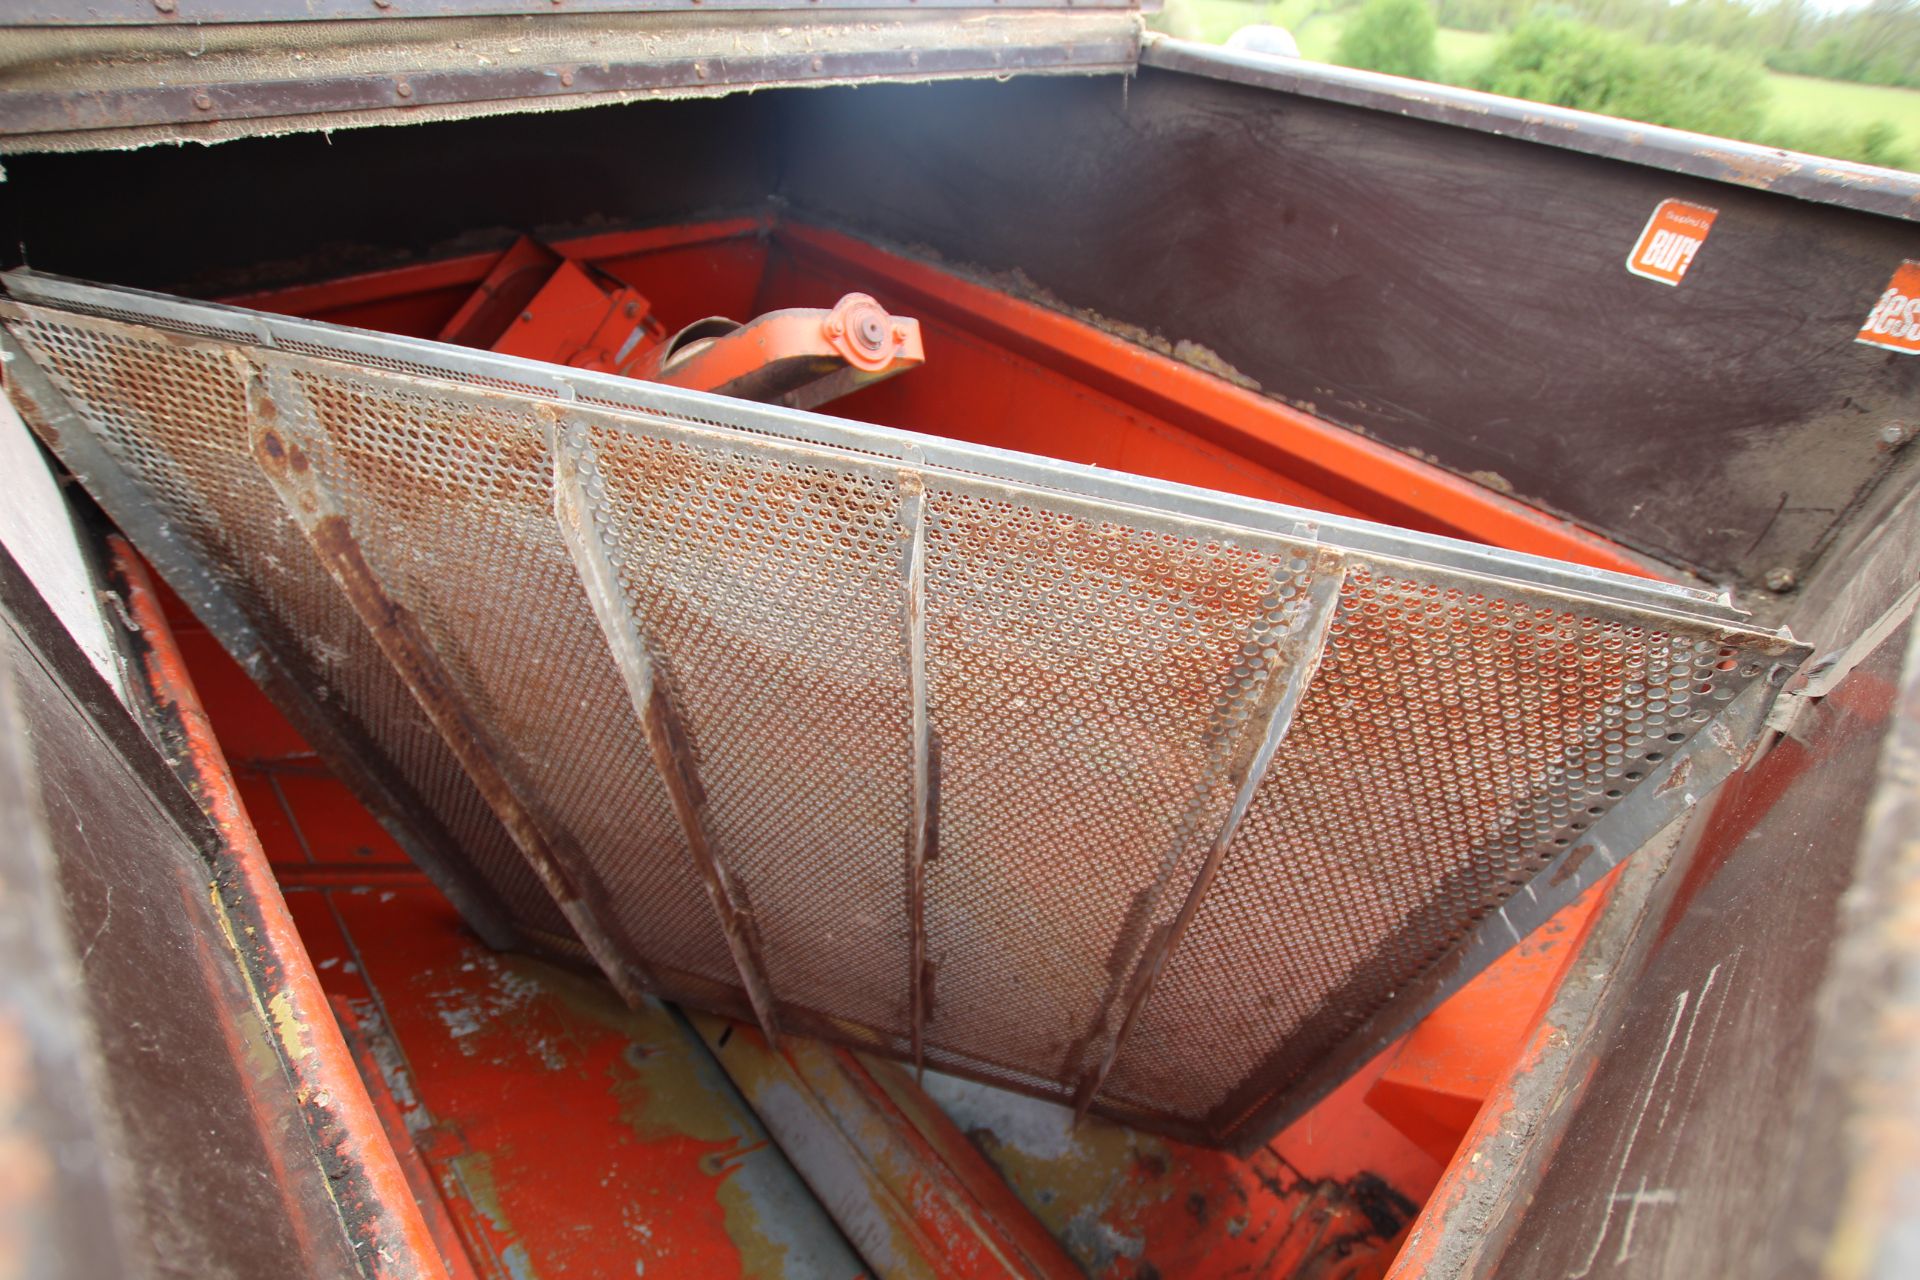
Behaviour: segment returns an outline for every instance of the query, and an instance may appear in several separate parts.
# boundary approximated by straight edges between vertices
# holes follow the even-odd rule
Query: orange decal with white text
[[[1920,353],[1920,262],[1907,260],[1898,267],[1856,337],[1857,342],[1907,354]]]
[[[1669,198],[1657,206],[1626,262],[1627,269],[1636,275],[1672,286],[1678,286],[1705,241],[1717,215],[1716,209]]]

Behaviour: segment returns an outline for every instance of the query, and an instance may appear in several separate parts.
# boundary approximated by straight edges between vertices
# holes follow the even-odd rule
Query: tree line
[[[1824,15],[1798,0],[1748,5],[1732,0],[1552,0],[1365,0],[1344,26],[1335,62],[1431,81],[1439,76],[1435,26],[1507,33],[1488,61],[1464,80],[1469,88],[1815,154],[1903,168],[1911,159],[1896,126],[1886,121],[1774,122],[1768,116],[1770,93],[1763,68],[1902,86],[1920,82],[1920,0],[1874,0],[1867,9]]]
[[[1920,0],[1871,0],[1865,7],[1827,11],[1804,0],[1694,0],[1678,4],[1665,0],[1557,0],[1543,7],[1534,0],[1438,0],[1436,15],[1441,26],[1482,32],[1510,30],[1534,15],[1568,19],[1655,44],[1692,44],[1752,58],[1778,71],[1873,84],[1920,88]]]

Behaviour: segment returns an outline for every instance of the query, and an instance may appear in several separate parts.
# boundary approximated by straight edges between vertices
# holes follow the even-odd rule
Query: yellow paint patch
[[[289,1058],[297,1061],[312,1053],[311,1047],[304,1041],[303,1029],[288,993],[281,990],[268,1001],[268,1009],[276,1034]]]

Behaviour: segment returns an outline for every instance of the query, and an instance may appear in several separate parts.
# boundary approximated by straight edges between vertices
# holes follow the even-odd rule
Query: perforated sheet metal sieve
[[[387,766],[409,779],[485,880],[519,910],[522,921],[546,932],[566,932],[564,920],[335,588],[249,456],[241,369],[220,349],[190,345],[49,314],[14,328],[147,502],[160,510],[206,569],[239,604],[267,644],[307,677],[310,688],[384,750]]]
[[[1205,1141],[1241,1141],[1275,1121],[1315,1072],[1449,974],[1461,978],[1611,864],[1673,796],[1675,766],[1696,762],[1701,786],[1736,753],[1730,734],[1802,652],[1698,593],[968,446],[413,342],[60,282],[61,306],[0,307],[7,329],[286,662],[322,683],[462,839],[480,872],[541,932],[562,932],[556,912],[262,477],[253,450],[262,387],[385,594],[406,611],[531,810],[607,895],[610,939],[672,996],[737,1013],[760,983],[781,1026],[848,1039],[974,1076]]]

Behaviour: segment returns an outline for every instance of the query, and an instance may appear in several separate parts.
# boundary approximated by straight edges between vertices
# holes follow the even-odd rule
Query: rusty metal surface
[[[207,541],[202,563],[271,610],[315,609],[323,626],[344,607],[312,556],[278,558],[274,511],[261,512],[245,385],[267,378],[284,428],[296,402],[312,471],[351,522],[372,578],[410,616],[506,762],[606,886],[612,912],[665,992],[700,1008],[758,1005],[767,1021],[924,1062],[1204,1141],[1258,1142],[1399,1029],[1609,868],[1711,782],[1801,650],[1702,593],[1068,465],[472,352],[15,275],[14,292],[48,290],[117,319],[15,302],[4,320],[129,481]],[[312,648],[288,648],[324,684]]]
[[[1324,1114],[1315,1112],[1322,1141],[1303,1140],[1298,1131],[1315,1127],[1306,1122],[1245,1158],[1186,1145],[1092,1117],[1076,1124],[1070,1108],[988,1089],[939,1074],[928,1074],[926,1088],[1018,1197],[1027,1204],[1091,1280],[1148,1280],[1161,1276],[1200,1280],[1270,1277],[1298,1280],[1371,1280],[1384,1274],[1396,1254],[1421,1187],[1402,1188],[1366,1164],[1392,1142],[1368,1131],[1369,1114],[1356,1095]]]
[[[385,892],[339,890],[290,892],[288,901],[331,995],[346,1002],[475,1268],[487,1280],[681,1276],[773,1280],[852,1280],[868,1271],[682,1017],[651,999],[629,1008],[589,973],[484,948],[431,888]],[[303,827],[324,828],[341,806],[324,802],[299,809]]]
[[[269,22],[13,28],[0,16],[0,149],[9,152],[116,148],[191,138],[206,141],[316,129],[405,123],[664,98],[700,97],[784,85],[846,84],[1036,73],[1077,74],[1129,71],[1137,61],[1141,20],[1132,5],[1107,0],[970,7],[967,0],[798,6],[805,14],[771,22],[763,4],[742,8],[719,2],[599,13],[545,11],[534,17],[471,13],[434,19],[384,18],[369,4],[357,20],[284,26]]]
[[[145,669],[152,726],[222,839],[211,858],[218,914],[226,937],[245,968],[250,995],[267,1010],[299,1109],[316,1146],[326,1154],[331,1200],[352,1224],[371,1273],[383,1280],[451,1280],[421,1217],[332,1017],[206,714],[199,701],[152,584],[130,545],[116,535],[108,539],[107,553],[113,584]]]
[[[1395,1276],[1738,1273],[1861,1277],[1911,1274],[1912,1057],[1906,976],[1911,950],[1912,744],[1920,679],[1907,600],[1920,569],[1920,489],[1890,496],[1803,600],[1803,631],[1818,653],[1803,670],[1835,677],[1823,694],[1801,689],[1786,729],[1677,842],[1672,871],[1650,884],[1638,859],[1620,888],[1640,882],[1637,901],[1615,901],[1533,1036],[1519,1071],[1491,1099],[1396,1265]]]
[[[262,377],[249,379],[247,415],[253,429],[251,444],[261,468],[326,569],[385,656],[618,991],[632,1003],[652,984],[627,947],[616,939],[608,922],[604,890],[584,860],[507,771],[503,750],[465,700],[420,622],[388,593],[354,533],[350,519],[327,490],[308,451],[317,443],[303,431],[314,415],[293,384],[278,390],[278,397],[292,397],[287,422],[281,420],[280,400]]]
[[[79,981],[62,994],[86,1023],[98,1070],[81,1065],[78,1083],[93,1092],[96,1146],[83,1142],[61,1157],[103,1169],[113,1213],[90,1225],[103,1237],[75,1255],[103,1263],[117,1249],[133,1274],[155,1277],[276,1274],[337,1278],[419,1275],[397,1239],[386,1262],[360,1259],[354,1208],[336,1201],[321,1147],[312,1137],[267,1009],[227,932],[230,921],[208,858],[219,838],[151,742],[21,578],[9,555],[0,555],[0,662],[7,672],[10,723],[31,745],[31,821],[54,855],[61,916]],[[7,1180],[49,1176],[31,1147],[6,1152]]]
[[[1890,641],[1817,709],[1804,741],[1784,741],[1726,791],[1707,822],[1657,925],[1658,940],[1619,1016],[1586,1047],[1593,1073],[1552,1162],[1527,1192],[1530,1203],[1498,1253],[1478,1258],[1464,1273],[1512,1276],[1682,1276],[1702,1274],[1814,1274],[1821,1266],[1841,1204],[1838,1195],[1806,1195],[1809,1185],[1837,1186],[1825,1134],[1806,1123],[1846,1074],[1823,1071],[1818,994],[1828,971],[1841,913],[1905,648],[1905,633]]]

